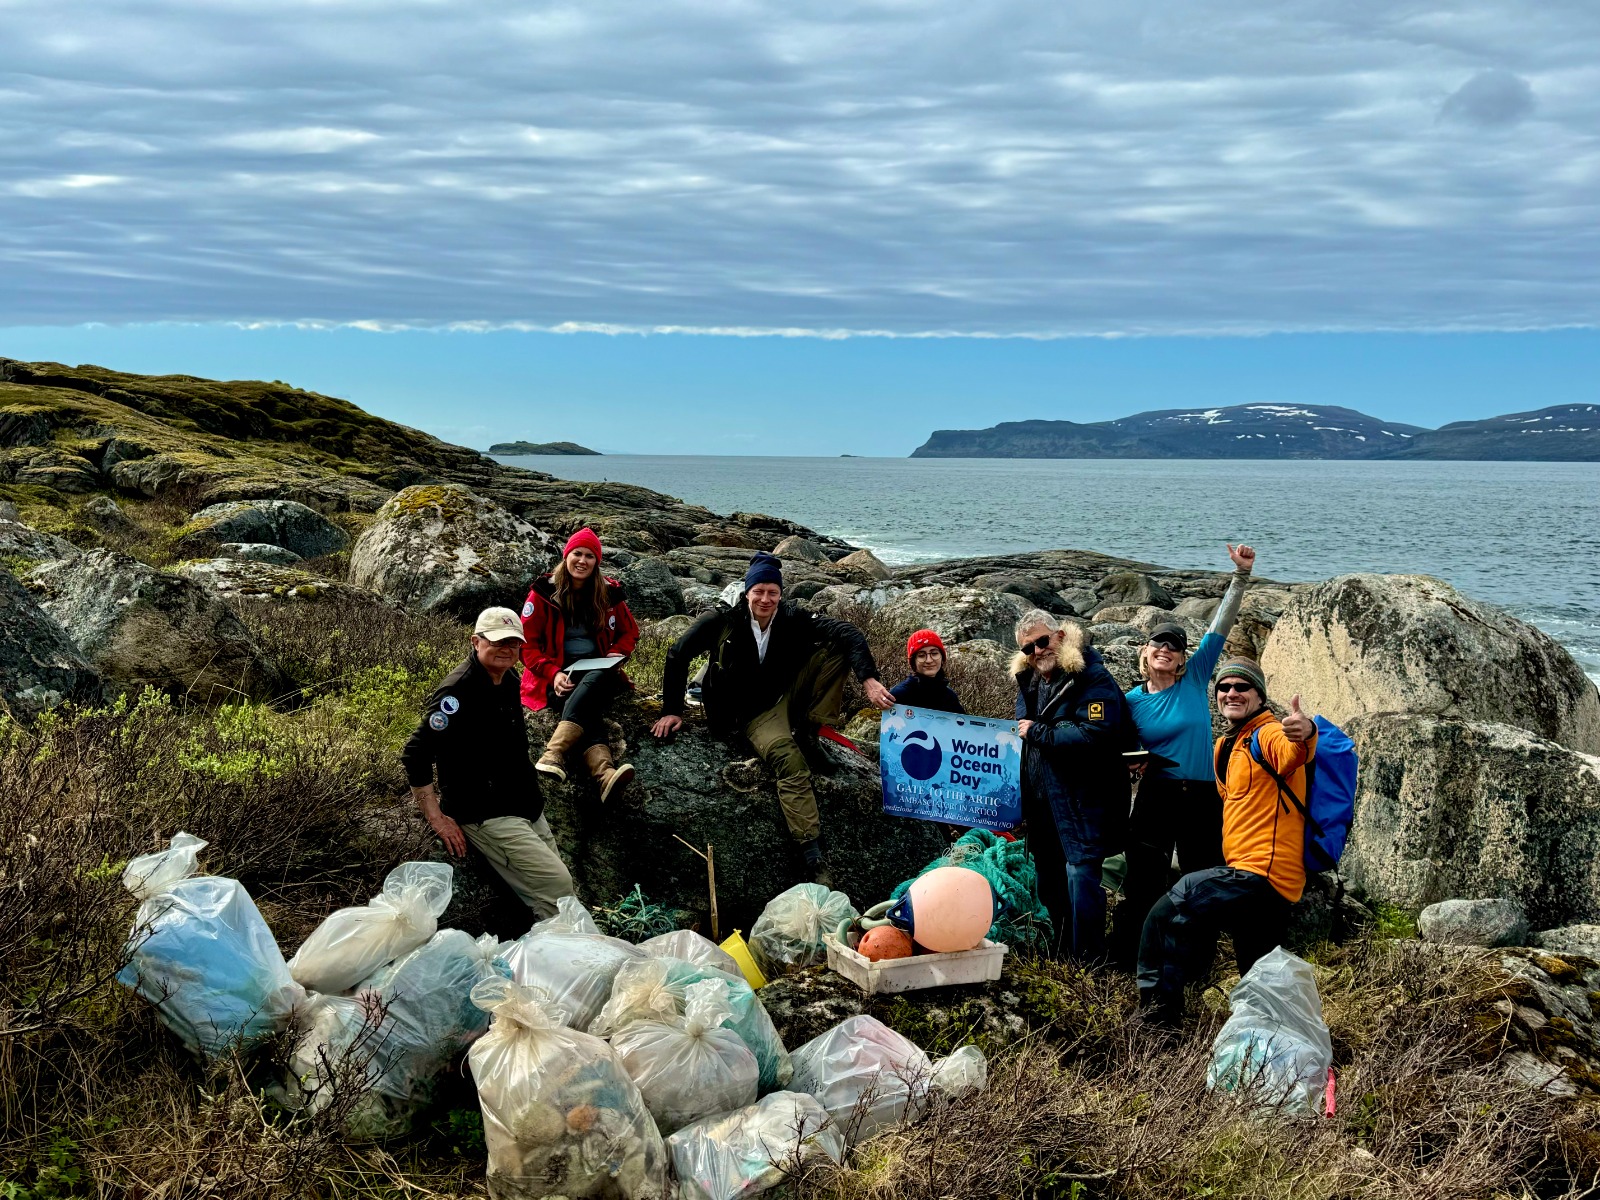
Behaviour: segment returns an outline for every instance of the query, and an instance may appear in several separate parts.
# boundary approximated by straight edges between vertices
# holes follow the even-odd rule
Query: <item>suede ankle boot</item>
[[[563,720],[555,728],[542,754],[535,764],[535,769],[564,781],[568,778],[564,763],[565,756],[583,734],[583,728],[575,722]]]

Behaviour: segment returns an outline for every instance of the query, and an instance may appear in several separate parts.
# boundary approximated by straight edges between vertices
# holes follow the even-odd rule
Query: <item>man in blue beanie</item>
[[[758,552],[752,559],[744,580],[744,592],[734,608],[718,607],[700,617],[669,649],[663,674],[662,716],[653,727],[654,736],[665,739],[681,728],[690,663],[703,654],[710,658],[700,694],[709,725],[719,733],[742,732],[776,777],[779,802],[791,834],[799,844],[809,877],[831,888],[834,884],[820,846],[820,818],[807,762],[797,737],[833,736],[832,725],[840,721],[846,670],[853,670],[871,703],[884,710],[896,702],[879,680],[864,634],[848,622],[820,616],[782,599],[782,563],[770,553]]]

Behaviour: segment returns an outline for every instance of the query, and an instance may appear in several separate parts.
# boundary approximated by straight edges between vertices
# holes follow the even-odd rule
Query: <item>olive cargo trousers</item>
[[[808,764],[794,734],[795,725],[839,724],[848,662],[843,654],[825,647],[815,652],[777,703],[751,720],[745,727],[745,734],[758,755],[775,776],[779,802],[792,837],[801,842],[813,841],[820,835],[820,818]]]

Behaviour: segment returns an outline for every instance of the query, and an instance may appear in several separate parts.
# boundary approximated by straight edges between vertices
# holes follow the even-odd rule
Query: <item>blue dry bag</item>
[[[1305,861],[1308,870],[1314,872],[1328,871],[1336,867],[1342,853],[1354,815],[1358,759],[1350,736],[1320,715],[1313,719],[1318,732],[1315,757],[1306,767],[1307,798],[1304,802],[1261,754],[1258,730],[1252,732],[1249,745],[1251,755],[1274,779],[1282,796],[1286,796],[1306,818]]]

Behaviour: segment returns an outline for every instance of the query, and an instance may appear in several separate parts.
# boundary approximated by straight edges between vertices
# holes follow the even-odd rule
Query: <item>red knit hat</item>
[[[599,537],[587,526],[576,531],[568,540],[563,549],[562,555],[563,559],[576,548],[587,548],[594,554],[597,560],[602,559],[602,547]]]
[[[919,650],[930,647],[937,648],[940,652],[942,657],[947,661],[947,655],[945,646],[938,634],[930,629],[922,629],[913,633],[907,641],[906,654],[908,661],[912,661]]]

